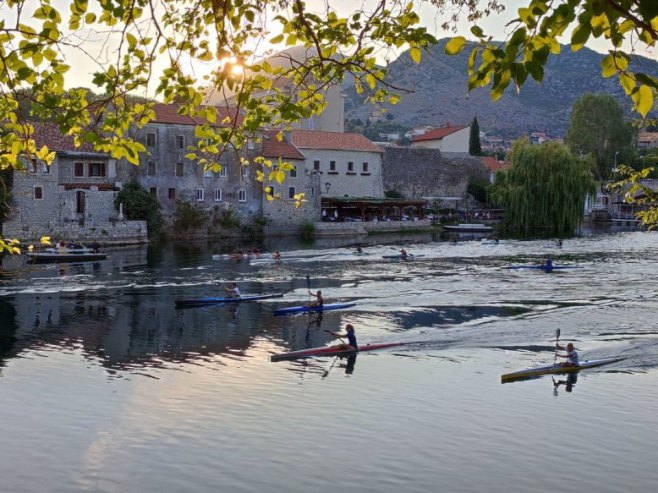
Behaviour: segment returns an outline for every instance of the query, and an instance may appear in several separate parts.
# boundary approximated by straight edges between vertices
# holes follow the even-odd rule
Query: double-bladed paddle
[[[556,329],[556,334],[555,332],[556,339],[555,341],[556,345],[554,359],[554,365],[556,364],[557,358],[557,348],[558,342],[560,335],[560,328]]]

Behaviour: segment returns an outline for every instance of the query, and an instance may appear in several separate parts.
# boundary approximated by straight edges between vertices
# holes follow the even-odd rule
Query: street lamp
[[[330,182],[326,182],[325,185],[327,195],[328,194],[331,187],[331,183]]]

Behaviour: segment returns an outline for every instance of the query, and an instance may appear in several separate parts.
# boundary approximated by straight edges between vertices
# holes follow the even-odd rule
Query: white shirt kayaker
[[[556,343],[556,349],[566,351],[566,354],[557,354],[557,357],[565,358],[568,360],[560,365],[563,366],[579,366],[579,356],[572,343],[568,343],[566,348]]]
[[[232,298],[240,298],[240,290],[236,283],[232,283],[227,287],[224,289],[230,293]]]

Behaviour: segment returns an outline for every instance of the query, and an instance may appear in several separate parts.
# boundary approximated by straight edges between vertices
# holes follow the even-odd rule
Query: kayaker
[[[553,263],[551,257],[549,257],[551,256],[547,257],[545,265],[545,269],[548,273],[549,272],[553,270]]]
[[[310,296],[315,296],[316,300],[308,305],[310,307],[323,307],[323,300],[322,293],[319,289],[316,293],[312,293],[310,290],[308,291]]]
[[[343,337],[347,338],[348,342],[347,344],[343,343],[340,347],[343,349],[358,349],[358,346],[354,328],[352,324],[347,324],[345,328],[347,334],[342,334],[338,332],[333,332],[331,333],[334,337],[339,338],[343,338]]]
[[[281,261],[281,255],[279,251],[276,251],[273,255],[273,259],[276,261]]]
[[[225,290],[230,293],[231,293],[230,297],[233,298],[240,298],[241,294],[240,295],[240,290],[236,283],[231,283],[230,285],[225,287]]]
[[[363,252],[363,250],[361,246],[358,246],[356,252],[358,254],[362,254]]]
[[[400,253],[401,259],[406,260],[408,256],[408,255],[407,251],[403,248],[401,250],[400,248]]]
[[[565,367],[575,366],[579,366],[579,356],[572,343],[567,344],[566,348],[556,343],[556,349],[559,350],[566,351],[566,354],[556,354],[557,357],[564,358],[568,360],[558,365]]]

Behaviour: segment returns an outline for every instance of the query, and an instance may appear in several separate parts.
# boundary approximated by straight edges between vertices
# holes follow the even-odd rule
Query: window
[[[288,190],[288,198],[290,199],[294,199],[295,195],[295,187],[289,187]]]
[[[74,165],[74,176],[76,177],[80,177],[84,176],[84,163],[80,162],[75,162]]]
[[[315,196],[315,189],[316,188],[312,187],[310,189],[310,194],[311,196]]]
[[[214,201],[218,202],[222,201],[222,189],[218,188],[215,188],[213,194]]]
[[[37,173],[38,165],[38,160],[36,159],[31,159],[31,163],[30,170],[31,173]]]
[[[227,165],[223,165],[221,166],[220,177],[226,177],[227,175]]]
[[[42,170],[43,174],[49,174],[51,170],[49,165],[45,163],[44,163],[42,167]]]
[[[329,171],[336,171],[336,161],[330,161]]]
[[[243,179],[247,179],[248,177],[248,168],[245,166],[241,166],[240,169],[241,178]]]
[[[174,188],[169,188],[168,191],[168,198],[171,200],[175,200],[176,198],[176,189]]]
[[[35,186],[33,190],[34,192],[34,199],[37,200],[42,200],[43,198],[43,188],[40,186]]]
[[[185,137],[181,135],[177,135],[179,136],[176,136],[176,148],[181,149],[183,149],[185,146]]]
[[[320,162],[319,160],[315,160],[313,165],[313,169],[316,171],[320,171]]]
[[[147,175],[150,176],[155,176],[156,174],[156,163],[153,161],[149,161],[147,165]]]
[[[89,163],[88,166],[88,175],[91,177],[103,177],[106,175],[105,170],[105,163],[102,163],[97,162],[93,163]]]
[[[152,194],[152,196],[157,198],[157,189],[156,187],[152,187],[149,190],[151,196]]]
[[[293,178],[297,177],[297,168],[294,164],[293,167],[290,171],[290,177]]]
[[[348,162],[348,167],[347,171],[349,172],[353,172],[354,170],[354,163],[352,162]]]
[[[180,162],[179,162],[175,164],[175,175],[178,177],[183,177],[184,175],[184,163]]]
[[[368,172],[368,162],[363,162],[362,170],[364,173]]]
[[[146,136],[146,143],[147,147],[155,147],[156,143],[156,134],[154,133],[147,133]]]
[[[246,202],[247,198],[246,197],[246,190],[242,189],[241,189],[239,190],[238,191],[238,201],[241,202]]]
[[[212,170],[213,169],[209,168],[204,171],[204,177],[207,178],[212,178]]]
[[[196,190],[196,200],[199,201],[204,201],[205,195],[204,190],[205,189],[201,187],[197,187]]]

